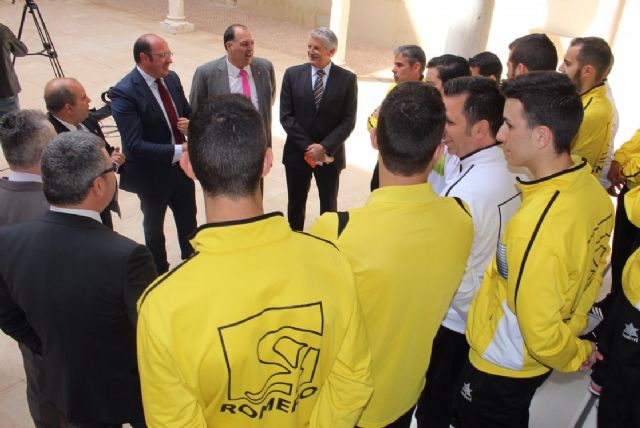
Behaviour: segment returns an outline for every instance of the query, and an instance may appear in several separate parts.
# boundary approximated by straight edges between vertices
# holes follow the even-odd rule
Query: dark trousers
[[[122,428],[123,424],[115,424],[96,422],[89,422],[87,423],[65,423],[64,428]],[[146,428],[146,424],[143,422],[127,422],[134,428]]]
[[[47,397],[45,392],[46,386],[46,381],[43,361],[41,356],[35,353],[23,344],[19,344],[19,348],[22,354],[27,386],[26,390],[28,407],[36,428],[59,428],[63,426],[63,417],[52,402]]]
[[[167,207],[171,208],[175,220],[182,259],[187,259],[194,251],[188,240],[196,233],[196,213],[195,190],[194,182],[186,176],[179,166],[175,165],[171,169],[172,176],[166,189],[161,193],[138,193],[143,217],[143,225],[146,245],[153,255],[157,270],[159,274],[166,272],[169,267],[165,245],[164,222]]]
[[[527,428],[529,420],[529,408],[536,390],[549,376],[551,372],[532,378],[512,378],[489,374],[477,370],[468,360],[461,376],[461,381],[454,406],[455,417],[452,425],[457,428]]]
[[[320,214],[329,211],[337,211],[337,199],[339,187],[339,179],[340,171],[333,163],[328,165],[318,166],[313,169],[305,165],[301,167],[292,167],[285,164],[288,196],[288,219],[290,226],[293,230],[303,230],[306,211],[306,203],[311,181],[311,176],[314,176],[318,190],[320,202]]]
[[[593,372],[600,374],[600,383],[602,390],[598,410],[598,428],[635,428],[640,427],[640,343],[638,339],[638,328],[640,328],[640,312],[627,299],[622,292],[616,296],[610,312],[603,322],[605,324],[601,332],[599,344],[599,350],[604,354],[604,360],[598,363],[598,369]]]
[[[459,393],[460,375],[464,366],[468,359],[469,347],[464,334],[460,334],[441,325],[433,341],[430,363],[426,375],[426,384],[419,399],[416,414],[418,428],[449,428],[452,419],[455,396]]]

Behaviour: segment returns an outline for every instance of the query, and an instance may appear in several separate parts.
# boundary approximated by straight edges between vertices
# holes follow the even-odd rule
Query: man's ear
[[[372,147],[376,150],[378,150],[377,135],[377,128],[372,128],[370,131],[370,139]]]
[[[188,152],[183,152],[180,159],[179,164],[180,162],[180,166],[186,175],[190,178],[197,181],[197,177],[196,177],[194,172],[190,161]]]
[[[481,139],[483,138],[491,132],[490,127],[488,120],[484,119],[482,119],[474,124],[472,127],[471,131],[473,136]]]
[[[515,76],[519,76],[520,75],[529,73],[528,67],[523,64],[524,63],[519,63],[516,67],[515,72]]]
[[[273,155],[272,148],[269,147],[265,152],[263,163],[262,177],[266,177],[270,171],[272,167],[273,159]]]
[[[534,144],[537,149],[543,149],[549,145],[553,143],[553,135],[551,130],[549,127],[542,125],[538,125],[533,132]]]

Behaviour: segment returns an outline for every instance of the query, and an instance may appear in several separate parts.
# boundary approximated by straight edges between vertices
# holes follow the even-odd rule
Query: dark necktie
[[[322,98],[324,88],[323,81],[323,77],[325,73],[323,69],[319,69],[316,73],[316,79],[313,90],[314,101],[317,110],[319,106]]]
[[[184,142],[184,138],[182,134],[177,127],[178,117],[169,93],[162,82],[162,81],[159,77],[156,81],[158,89],[165,111],[166,112],[177,144]]]

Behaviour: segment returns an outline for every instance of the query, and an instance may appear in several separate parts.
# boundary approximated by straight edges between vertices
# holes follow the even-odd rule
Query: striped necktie
[[[318,110],[322,97],[324,88],[323,81],[323,77],[325,73],[323,69],[319,69],[316,73],[316,79],[313,90],[313,95],[316,108]]]

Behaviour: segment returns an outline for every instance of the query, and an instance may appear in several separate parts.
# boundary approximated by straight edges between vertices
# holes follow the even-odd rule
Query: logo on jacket
[[[470,383],[463,383],[462,389],[461,390],[461,394],[467,401],[471,402],[472,400],[472,391]]]
[[[622,334],[623,338],[638,343],[638,335],[639,329],[634,327],[633,323],[628,323],[630,324],[625,324],[625,328]]]
[[[508,279],[508,273],[507,256],[506,252],[507,250],[506,245],[500,242],[497,249],[496,256],[497,268],[499,273],[504,279]]]
[[[318,362],[323,332],[323,312],[321,302],[311,304],[286,307],[268,308],[246,319],[218,328],[218,332],[227,365],[229,380],[227,394],[227,399],[232,402],[222,404],[220,411],[245,415],[252,418],[262,418],[265,412],[275,410],[291,413],[295,411],[298,401],[314,395],[320,386],[313,383]]]

